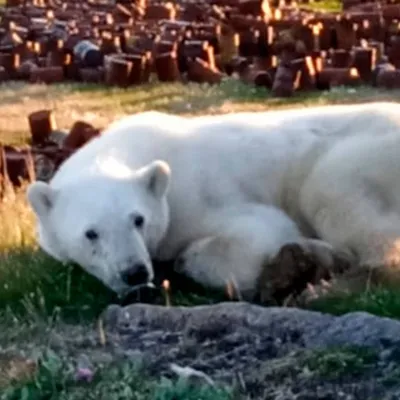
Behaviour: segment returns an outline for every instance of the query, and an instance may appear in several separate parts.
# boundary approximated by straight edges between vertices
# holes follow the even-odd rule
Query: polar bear
[[[75,262],[121,296],[134,287],[151,281],[154,275],[152,260],[177,260],[177,268],[204,285],[223,288],[229,278],[234,278],[239,289],[253,297],[260,269],[260,260],[271,260],[284,244],[296,242],[314,254],[323,264],[332,262],[335,246],[351,250],[360,255],[368,254],[367,238],[374,226],[386,233],[384,226],[389,219],[389,205],[394,205],[395,192],[387,179],[363,179],[351,159],[367,162],[358,153],[356,144],[370,143],[379,145],[380,132],[397,131],[400,123],[400,105],[393,103],[372,103],[352,106],[325,106],[277,111],[251,112],[210,116],[184,117],[157,112],[145,112],[125,117],[111,124],[100,137],[93,139],[64,162],[49,183],[35,182],[28,187],[27,198],[37,217],[38,242],[45,251],[62,262]],[[350,159],[341,156],[340,141],[347,143],[352,150],[344,151]],[[371,215],[375,218],[368,231],[365,218]],[[375,166],[360,165],[372,174]],[[381,186],[388,190],[387,199],[382,195]],[[396,161],[390,158],[383,161],[389,164]],[[353,227],[345,218],[358,224]],[[368,182],[364,189],[359,183]],[[379,156],[385,158],[384,149]]]

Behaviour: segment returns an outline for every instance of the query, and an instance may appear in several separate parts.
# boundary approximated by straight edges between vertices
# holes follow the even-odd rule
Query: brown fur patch
[[[339,256],[335,257],[335,261],[332,268],[329,269],[319,264],[313,254],[304,250],[299,244],[294,243],[283,246],[275,258],[264,265],[258,281],[258,294],[260,303],[282,305],[289,296],[297,297],[306,289],[308,284],[317,284],[323,280],[329,281],[335,276],[342,273],[349,268],[349,264]]]

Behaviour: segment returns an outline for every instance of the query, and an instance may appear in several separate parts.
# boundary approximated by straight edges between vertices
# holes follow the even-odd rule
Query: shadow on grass
[[[42,317],[46,319],[56,316],[66,322],[83,322],[92,321],[97,318],[107,305],[114,303],[125,305],[129,303],[139,302],[166,305],[166,293],[161,288],[161,284],[164,279],[168,279],[171,284],[168,299],[171,305],[190,306],[205,304],[212,304],[229,299],[225,293],[206,289],[183,277],[175,275],[172,271],[170,265],[156,264],[156,286],[160,289],[150,292],[138,293],[126,301],[122,302],[98,280],[83,271],[80,267],[71,265],[62,265],[40,251],[33,252],[29,249],[18,249],[10,252],[1,258],[2,283],[0,289],[0,314],[13,317],[13,319]],[[400,297],[398,288],[376,288],[364,292],[338,297],[327,298],[313,301],[308,308],[312,310],[338,315],[354,311],[366,311],[376,315],[394,318],[400,318]]]
[[[45,254],[39,250],[33,252],[30,248],[13,250],[0,257],[1,280],[0,293],[0,314],[18,319],[56,316],[66,322],[80,322],[91,321],[99,315],[107,305],[114,303],[122,305],[137,302],[160,304],[166,305],[166,294],[161,288],[161,284],[164,279],[170,280],[171,287],[167,297],[172,305],[190,306],[204,304],[210,304],[227,299],[224,293],[205,289],[188,279],[176,276],[172,271],[170,264],[156,264],[156,290],[148,292],[146,290],[136,293],[128,299],[121,300],[98,280],[85,272],[81,267],[74,265],[63,265]]]
[[[312,303],[309,308],[313,310],[336,315],[341,315],[355,311],[364,311],[379,316],[400,319],[400,287],[377,287],[366,291],[343,296],[337,296],[330,298],[317,300]]]
[[[1,268],[2,284],[0,290],[0,310],[16,318],[30,316],[34,319],[38,316],[48,317],[57,314],[67,321],[73,320],[78,321],[92,319],[108,304],[114,300],[114,295],[96,279],[85,273],[77,266],[65,266],[47,256],[40,251],[33,252],[29,249],[20,249],[11,251],[1,259]]]
[[[29,130],[26,119],[20,120],[21,116],[38,108],[52,108],[56,113],[61,128],[69,129],[71,122],[71,115],[82,116],[90,113],[101,121],[100,125],[106,124],[117,115],[131,114],[151,110],[184,115],[215,114],[240,111],[258,111],[275,108],[308,107],[313,105],[344,104],[389,100],[393,101],[400,100],[400,90],[381,90],[370,87],[344,88],[334,88],[328,92],[317,91],[298,93],[289,98],[275,98],[267,89],[246,84],[232,78],[228,78],[218,85],[199,84],[191,82],[187,83],[162,83],[154,82],[124,89],[96,84],[84,84],[76,83],[47,85],[25,85],[20,82],[10,82],[1,86],[2,94],[0,101],[0,110],[5,119],[10,113],[14,123],[0,126],[0,140],[8,144],[22,144],[29,138]],[[22,127],[26,126],[26,132],[15,126]],[[17,108],[22,113],[16,112]]]
[[[387,91],[368,86],[350,87],[339,87],[326,91],[295,92],[293,96],[288,98],[274,97],[269,89],[261,87],[256,87],[228,77],[218,85],[186,83],[173,83],[167,84],[151,83],[132,88],[122,89],[93,84],[75,84],[71,86],[74,92],[79,92],[101,97],[114,97],[124,105],[135,107],[141,105],[143,109],[153,109],[161,111],[181,113],[198,112],[217,107],[225,103],[241,104],[245,103],[252,104],[257,104],[268,108],[287,107],[298,105],[308,106],[312,105],[341,103],[341,104],[371,101],[388,100],[400,100],[400,90]],[[188,107],[182,107],[182,110],[176,109],[176,102],[182,102]],[[200,103],[204,103],[204,107],[198,107]]]
[[[360,375],[374,363],[380,360],[377,353],[374,348],[358,346],[348,346],[342,346],[330,347],[309,351],[305,358],[304,363],[309,369],[310,371],[315,372],[322,377],[326,379],[338,379],[342,377],[356,376]]]
[[[284,98],[274,97],[270,91],[260,87],[253,87],[238,81],[227,80],[220,85],[226,99],[233,103],[263,104],[269,108],[286,108],[294,106],[307,106],[330,104],[348,104],[361,103],[373,101],[398,101],[400,98],[400,90],[393,90],[389,91],[369,86],[347,87],[335,87],[328,91],[295,92],[292,97]]]

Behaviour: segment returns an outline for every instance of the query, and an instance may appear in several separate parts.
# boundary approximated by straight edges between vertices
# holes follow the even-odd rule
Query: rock
[[[268,336],[281,339],[291,336],[291,340],[301,343],[306,348],[313,348],[340,345],[367,346],[377,348],[382,347],[382,342],[397,342],[400,328],[400,322],[387,318],[377,317],[365,312],[354,312],[338,317],[301,309],[273,307],[267,308],[243,302],[223,302],[216,305],[210,305],[190,307],[167,307],[144,304],[135,304],[124,307],[113,305],[106,309],[103,315],[104,320],[109,328],[118,330],[121,325],[130,329],[144,328],[148,330],[160,330],[164,332],[172,332],[183,331],[204,337],[220,337],[242,329],[257,332],[262,332],[264,336]],[[106,322],[111,320],[115,323],[112,327]]]
[[[49,346],[53,348],[54,349],[58,349],[56,350],[63,349],[65,346],[65,342],[63,336],[55,332],[50,332],[48,340]]]
[[[63,143],[68,135],[68,133],[64,131],[60,130],[57,129],[57,130],[52,131],[49,138],[51,142],[55,143],[59,146],[57,147],[61,147]]]

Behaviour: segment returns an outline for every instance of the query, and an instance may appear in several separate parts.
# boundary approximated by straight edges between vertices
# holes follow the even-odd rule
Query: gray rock
[[[52,132],[50,136],[50,140],[56,143],[61,147],[64,141],[68,135],[68,132],[61,130],[56,130]]]
[[[104,320],[108,325],[109,329],[136,329],[140,328],[152,331],[180,331],[193,332],[198,335],[206,335],[213,336],[245,329],[276,338],[286,338],[291,334],[294,341],[302,342],[304,348],[314,348],[339,345],[352,345],[377,347],[382,346],[382,342],[391,343],[400,343],[400,322],[389,318],[378,317],[365,312],[355,312],[340,316],[334,316],[296,308],[263,307],[243,302],[224,302],[214,305],[210,305],[190,307],[167,307],[144,304],[135,304],[124,307],[113,305],[106,309],[103,315]]]

